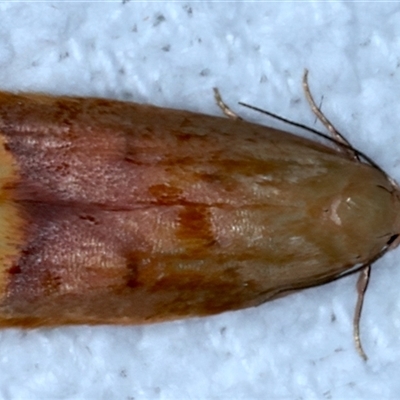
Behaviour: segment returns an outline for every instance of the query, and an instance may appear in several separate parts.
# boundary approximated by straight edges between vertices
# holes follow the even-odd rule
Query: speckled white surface
[[[278,124],[236,105],[240,99],[309,125],[316,123],[302,94],[301,76],[306,66],[310,71],[310,83],[315,97],[322,100],[324,112],[356,147],[368,154],[394,177],[400,180],[400,4],[396,2],[193,2],[26,2],[0,2],[0,88],[15,91],[39,91],[57,94],[93,95],[124,99],[220,115],[212,94],[212,86],[218,86],[225,100],[245,118],[267,124]],[[355,351],[352,339],[352,321],[356,296],[354,277],[293,295],[257,308],[201,319],[137,327],[88,327],[45,329],[32,331],[6,330],[0,332],[0,399],[175,399],[395,399],[400,397],[400,251],[393,251],[375,264],[362,318],[362,338],[370,360],[365,364]]]

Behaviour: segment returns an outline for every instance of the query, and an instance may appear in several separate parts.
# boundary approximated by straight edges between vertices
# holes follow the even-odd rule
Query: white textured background
[[[130,100],[220,115],[212,94],[212,86],[219,87],[226,102],[248,119],[267,124],[277,124],[261,116],[239,108],[235,102],[243,100],[311,126],[315,121],[304,99],[301,87],[301,75],[306,66],[310,71],[310,83],[317,100],[323,98],[323,110],[356,147],[370,155],[395,178],[400,179],[400,3],[396,2],[173,2],[172,3],[124,1],[108,2],[0,2],[0,88],[15,91],[38,91],[56,94],[93,95]],[[400,251],[394,251],[375,264],[362,319],[362,339],[370,360],[364,363],[353,348],[352,321],[356,296],[354,277],[294,295],[253,309],[202,319],[139,327],[89,327],[44,329],[32,331],[6,330],[0,332],[0,399],[121,399],[125,400],[160,399],[398,399],[400,393]]]

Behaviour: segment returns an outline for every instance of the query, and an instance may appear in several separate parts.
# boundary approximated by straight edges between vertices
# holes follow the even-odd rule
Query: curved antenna
[[[381,172],[388,177],[388,176],[382,168],[368,156],[362,152],[356,149],[351,146],[341,142],[330,136],[301,123],[295,122],[276,114],[248,104],[243,102],[239,102],[238,104],[245,107],[269,116],[275,119],[285,123],[305,130],[316,135],[325,139],[343,148],[353,151],[356,155],[360,156],[363,160]]]

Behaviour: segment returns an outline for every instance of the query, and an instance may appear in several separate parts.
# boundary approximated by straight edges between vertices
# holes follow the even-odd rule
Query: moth
[[[69,324],[141,324],[211,314],[254,306],[300,289],[329,282],[356,266],[370,263],[392,244],[400,231],[399,188],[379,168],[359,160],[346,151],[285,132],[237,119],[203,115],[191,112],[98,98],[59,97],[37,94],[0,92],[0,291],[0,326],[28,328]]]

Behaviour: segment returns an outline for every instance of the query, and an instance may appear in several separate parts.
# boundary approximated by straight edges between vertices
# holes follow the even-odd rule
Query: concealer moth
[[[114,100],[0,92],[0,217],[2,229],[0,233],[0,326],[29,328],[70,324],[139,324],[213,314],[257,305],[300,289],[326,283],[361,265],[367,265],[392,246],[400,231],[399,192],[396,185],[380,168],[358,160],[358,153],[349,148],[340,136],[335,136],[343,144],[332,147],[282,131],[233,118],[225,118]]]

